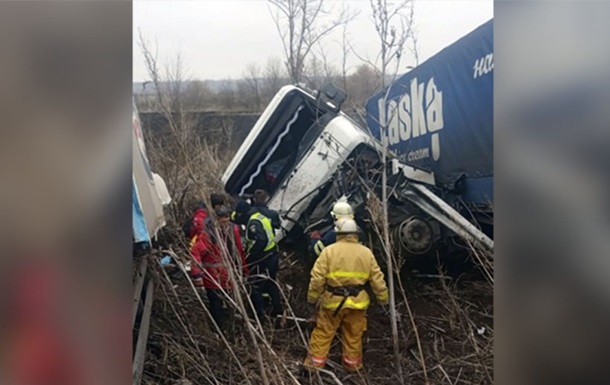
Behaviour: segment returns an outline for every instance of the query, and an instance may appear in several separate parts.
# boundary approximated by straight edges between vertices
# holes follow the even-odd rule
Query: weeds
[[[369,181],[354,178],[366,188],[370,198],[367,206],[381,249],[378,258],[389,262],[394,302],[390,316],[374,303],[369,310],[368,325],[364,356],[365,371],[350,376],[340,370],[340,342],[333,345],[328,368],[309,376],[300,376],[301,363],[307,353],[308,327],[292,319],[309,318],[306,297],[309,273],[302,264],[293,261],[302,250],[283,255],[277,280],[285,305],[287,318],[280,327],[256,318],[248,294],[249,288],[240,267],[228,262],[233,258],[225,247],[222,252],[226,265],[230,266],[230,281],[234,289],[222,293],[230,316],[227,321],[229,332],[224,335],[209,313],[205,296],[192,285],[185,267],[187,263],[193,263],[178,225],[190,216],[189,206],[197,200],[207,201],[210,192],[221,190],[220,177],[234,153],[222,144],[230,142],[231,128],[222,128],[229,141],[209,140],[202,136],[195,120],[181,105],[179,94],[169,97],[159,91],[157,103],[168,122],[168,129],[163,135],[146,137],[151,163],[163,176],[174,199],[168,210],[169,222],[166,235],[170,246],[164,253],[172,255],[177,263],[177,274],[170,274],[157,263],[158,254],[150,255],[149,273],[158,288],[154,304],[143,383],[159,385],[191,384],[376,384],[491,384],[493,355],[493,259],[470,245],[466,245],[483,276],[476,277],[451,274],[439,266],[436,279],[417,279],[401,271],[406,257],[396,252],[387,227],[387,207],[377,197]],[[157,90],[162,90],[161,73],[154,56],[142,41],[151,78]],[[165,71],[175,75],[167,92],[179,92],[182,73],[178,71]]]

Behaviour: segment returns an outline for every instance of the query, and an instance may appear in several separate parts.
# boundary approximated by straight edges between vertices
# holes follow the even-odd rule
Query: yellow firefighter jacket
[[[323,249],[311,272],[311,278],[308,293],[308,302],[315,303],[319,300],[322,308],[329,309],[336,309],[343,300],[342,296],[332,294],[326,289],[326,285],[334,287],[363,285],[369,281],[373,292],[380,303],[388,303],[388,290],[384,280],[384,276],[370,249],[358,243],[357,235],[349,235],[337,235],[337,242]],[[369,294],[362,289],[358,295],[348,297],[342,308],[363,309],[368,308],[370,301]]]

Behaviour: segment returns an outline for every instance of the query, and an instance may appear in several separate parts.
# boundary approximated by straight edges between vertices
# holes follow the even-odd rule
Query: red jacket
[[[192,240],[195,236],[203,231],[205,226],[205,221],[208,216],[206,209],[197,209],[194,214],[192,221],[192,224],[189,237],[189,240]]]
[[[218,244],[213,241],[211,235],[206,231],[201,231],[196,237],[191,247],[191,254],[196,263],[192,267],[191,274],[194,278],[198,277],[202,277],[204,287],[208,289],[227,289],[231,288],[227,267],[223,259],[222,253]],[[238,256],[244,275],[247,275],[248,271],[238,226],[232,224],[231,229],[233,234],[221,232],[222,240],[233,257],[236,264]]]

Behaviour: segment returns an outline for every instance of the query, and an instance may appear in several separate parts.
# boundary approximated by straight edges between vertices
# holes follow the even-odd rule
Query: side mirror
[[[323,86],[318,94],[318,100],[325,99],[324,101],[331,105],[333,111],[337,113],[339,112],[342,104],[346,100],[347,96],[346,92],[336,87],[331,83],[327,83],[327,84]]]

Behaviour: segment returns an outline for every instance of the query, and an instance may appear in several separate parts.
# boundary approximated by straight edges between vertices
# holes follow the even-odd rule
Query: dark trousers
[[[223,310],[222,293],[220,289],[206,289],[207,296],[209,301],[209,309],[213,319],[218,325],[221,329],[223,327],[225,315]]]
[[[283,308],[281,302],[281,294],[278,287],[276,283],[278,268],[279,270],[279,253],[275,252],[269,257],[268,266],[269,275],[271,279],[266,282],[266,286],[264,291],[271,297],[272,307],[272,314],[275,315],[283,313]]]
[[[250,267],[251,299],[257,315],[261,318],[265,315],[265,302],[263,297],[263,293],[267,293],[271,299],[272,309],[272,315],[280,314],[284,311],[281,302],[281,295],[278,287],[274,282],[277,276],[277,272],[279,263],[279,254],[276,252],[267,255],[260,260],[251,264]]]

